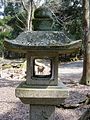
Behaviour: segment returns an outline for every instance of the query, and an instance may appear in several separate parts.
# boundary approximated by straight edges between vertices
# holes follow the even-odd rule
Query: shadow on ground
[[[3,78],[0,78],[0,88],[3,87],[15,87],[19,84],[22,82],[18,80],[11,80]]]
[[[7,112],[0,115],[0,120],[29,120],[29,106],[27,105],[22,104],[24,103],[18,102],[8,102],[7,103],[8,104],[12,106],[12,109],[8,110]],[[4,105],[4,102],[5,102],[6,105],[6,103],[5,101],[2,101],[0,101],[0,102],[2,102]],[[6,107],[7,107],[8,106],[6,106]],[[3,110],[3,112],[4,112],[4,111]]]

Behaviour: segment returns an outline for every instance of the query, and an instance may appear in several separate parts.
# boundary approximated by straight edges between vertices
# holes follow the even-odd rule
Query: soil
[[[0,120],[29,120],[29,105],[26,105],[22,103],[19,99],[20,98],[16,98],[15,93],[15,89],[21,82],[25,80],[25,68],[19,67],[17,67],[17,64],[19,64],[23,62],[23,60],[8,60],[0,59],[0,63],[1,69],[0,74],[1,72],[0,83]],[[90,105],[85,104],[86,99],[88,98],[86,96],[89,92],[90,94],[90,86],[82,85],[79,84],[79,82],[82,76],[83,67],[83,60],[78,60],[80,61],[73,62],[61,63],[59,66],[59,85],[61,80],[68,88],[69,90],[69,98],[65,99],[65,101],[63,104],[59,105],[56,107],[55,120],[78,120],[83,113],[88,109],[86,108],[90,108]],[[14,67],[12,67],[5,65],[8,67],[2,67],[6,64],[9,64],[13,66]],[[12,65],[13,64],[15,65]]]

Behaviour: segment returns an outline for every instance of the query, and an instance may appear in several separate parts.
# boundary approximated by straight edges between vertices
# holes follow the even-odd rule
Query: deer
[[[44,66],[38,66],[37,70],[39,74],[40,73],[41,75],[41,72],[42,74],[45,68]]]

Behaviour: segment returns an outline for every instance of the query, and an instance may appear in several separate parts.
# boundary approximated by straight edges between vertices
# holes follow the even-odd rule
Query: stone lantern
[[[59,104],[64,101],[65,98],[67,98],[69,94],[68,89],[64,86],[62,84],[58,85],[58,60],[59,54],[65,54],[73,52],[79,49],[81,41],[70,42],[72,41],[67,37],[66,37],[64,33],[57,31],[35,31],[29,32],[31,31],[27,31],[22,33],[14,40],[5,40],[4,43],[5,47],[9,50],[26,53],[27,63],[27,70],[26,81],[21,83],[16,89],[15,92],[16,95],[23,103],[31,105],[30,106],[30,120],[55,120],[55,106]]]

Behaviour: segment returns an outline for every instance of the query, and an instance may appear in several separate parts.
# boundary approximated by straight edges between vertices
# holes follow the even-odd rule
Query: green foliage
[[[68,32],[68,36],[73,39],[75,40],[83,38],[82,37],[83,31],[82,30],[82,26],[80,25],[82,25],[80,20],[75,19],[71,21],[71,24],[70,22],[66,23],[66,31]]]
[[[24,13],[24,9],[23,11],[21,3],[17,3],[16,1],[16,3],[12,2],[8,2],[8,4],[5,8],[4,13],[5,11],[5,16],[9,17],[11,19],[8,19],[6,24],[12,28],[12,29],[9,33],[9,34],[8,38],[11,39],[13,39],[17,37],[20,33],[20,32],[24,31],[26,26],[25,27],[26,21],[26,13]]]
[[[10,17],[5,17],[4,19],[0,19],[0,51],[3,51],[4,49],[3,42],[5,38],[9,38],[10,34],[10,31],[13,29],[7,25],[7,23],[10,19]]]
[[[72,6],[70,6],[64,10],[64,16],[65,14],[64,21],[66,29],[65,30],[67,31],[68,35],[74,36],[72,37],[75,39],[81,39],[83,34],[82,25],[82,20],[83,18],[82,7],[78,5],[80,4],[76,1],[77,2],[74,2]]]
[[[18,12],[22,11],[22,8],[20,3],[16,3],[16,4],[13,2],[8,2],[8,5],[6,6],[4,11],[5,15],[6,16],[10,16],[8,15],[13,16],[15,16],[13,15],[20,13]]]
[[[23,13],[19,13],[11,18],[7,23],[7,25],[11,26],[13,30],[11,32],[11,38],[9,39],[13,39],[17,37],[21,32],[25,31],[27,23],[25,22],[27,22],[26,19],[27,16],[25,12],[21,12]]]
[[[0,52],[2,52],[4,48],[3,44],[3,40],[1,38],[0,41]]]
[[[75,40],[77,39],[81,39],[83,34],[82,25],[83,13],[81,1],[75,0],[64,0],[63,4],[61,5],[64,7],[61,8],[60,15],[59,17],[62,18],[62,19],[64,23],[65,29],[67,32],[69,36],[70,37]]]
[[[4,22],[1,18],[0,21],[0,26],[4,26]]]
[[[11,16],[15,15],[14,6],[13,8],[13,3],[9,2],[11,3],[8,3],[8,5],[5,9],[4,12],[6,16],[10,15]]]
[[[8,4],[5,8],[4,12],[5,14],[4,19],[0,19],[0,51],[3,51],[4,49],[3,42],[5,38],[9,39],[13,39],[17,37],[20,33],[21,32],[25,30],[26,26],[25,27],[26,21],[26,13],[24,13],[22,8],[21,3],[17,3],[15,4],[12,2],[8,2]]]
[[[63,2],[59,1],[52,0],[51,3],[50,1],[48,7],[49,5],[50,9],[54,11],[56,15],[56,17],[61,24],[62,26],[59,30],[65,31],[70,38],[74,40],[78,39],[82,39],[83,32],[82,27],[82,18],[83,14],[82,10],[83,12],[82,7],[82,0],[63,0],[61,1]]]

